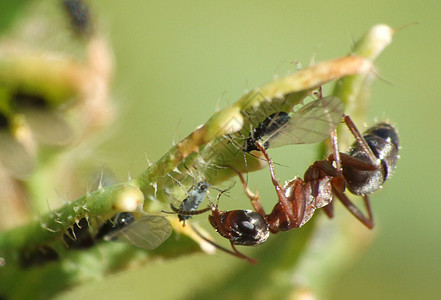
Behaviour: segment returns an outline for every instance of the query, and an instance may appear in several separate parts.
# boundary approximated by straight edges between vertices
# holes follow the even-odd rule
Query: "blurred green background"
[[[349,52],[354,39],[358,39],[373,25],[383,23],[396,27],[415,22],[420,23],[397,32],[391,45],[381,55],[375,64],[380,77],[374,84],[369,114],[370,125],[376,120],[388,119],[399,128],[402,150],[396,173],[381,191],[371,196],[377,225],[372,234],[377,237],[373,245],[358,262],[347,267],[342,276],[330,279],[329,299],[432,299],[440,295],[441,263],[441,157],[439,153],[441,121],[440,83],[441,73],[441,2],[437,0],[420,2],[410,1],[340,1],[336,3],[320,1],[191,1],[113,1],[99,0],[92,3],[94,11],[107,25],[110,38],[114,46],[117,69],[113,95],[120,111],[120,117],[113,128],[111,137],[98,150],[94,158],[97,166],[109,168],[123,181],[130,173],[134,177],[147,167],[145,153],[154,162],[171,147],[172,142],[184,137],[211,115],[217,107],[225,107],[238,99],[246,90],[270,81],[275,74],[284,75],[287,69],[296,70],[293,61],[299,61],[305,68],[312,60],[320,61],[342,56]],[[118,274],[105,280],[81,286],[63,295],[58,299],[142,299],[176,299],[191,295],[193,290],[205,286],[212,285],[244,263],[223,253],[212,256],[197,255],[163,263],[158,262],[141,269]],[[312,146],[294,146],[273,152],[275,160],[287,166],[278,168],[278,177],[285,180],[302,174],[315,158]],[[268,210],[275,203],[275,196],[266,171],[250,176],[250,186],[258,188]],[[207,223],[204,215],[196,219],[201,223]],[[244,209],[248,204],[244,198],[239,207]],[[347,213],[339,209],[337,217]],[[361,226],[354,219],[353,226]]]

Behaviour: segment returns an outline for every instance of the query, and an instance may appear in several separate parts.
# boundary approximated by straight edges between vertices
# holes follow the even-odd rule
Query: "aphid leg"
[[[263,147],[258,143],[256,143],[257,148],[263,153],[269,165],[272,182],[275,188],[280,202],[284,210],[287,214],[292,223],[294,224],[296,223],[296,219],[293,212],[290,208],[288,201],[288,200],[285,196],[283,187],[280,186],[280,184],[276,178],[275,175],[272,161]]]
[[[259,200],[259,196],[257,191],[256,194],[255,194],[248,189],[247,183],[244,178],[241,172],[236,169],[230,165],[226,165],[228,167],[234,171],[238,176],[242,184],[244,190],[247,196],[250,200],[253,207],[255,211],[264,217],[266,214],[262,205],[260,201]]]
[[[221,193],[221,194],[225,194],[225,196],[230,197],[227,192],[231,190],[234,187],[235,183],[234,181],[232,184],[232,185],[225,189],[224,190],[216,188],[217,187],[211,186],[209,187],[211,188]],[[223,168],[226,166],[221,167]],[[210,203],[210,200],[209,201]]]

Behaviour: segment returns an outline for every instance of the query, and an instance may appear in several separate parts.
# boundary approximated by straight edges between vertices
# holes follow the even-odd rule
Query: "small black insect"
[[[257,127],[252,129],[249,135],[244,144],[244,151],[249,152],[254,150],[258,150],[255,144],[256,142],[265,136],[270,135],[278,130],[284,124],[289,121],[290,117],[288,113],[284,112],[276,112],[267,117],[263,122],[259,123]],[[264,149],[267,149],[269,146],[269,141],[266,141],[263,145]]]
[[[111,218],[103,223],[98,230],[98,232],[95,237],[97,239],[102,239],[106,237],[107,236],[111,236],[111,234],[116,232],[120,230],[124,227],[134,222],[135,218],[133,214],[129,212],[123,212],[116,214]]]
[[[249,137],[244,141],[243,149],[246,153],[255,150],[260,150],[256,143],[265,149],[279,147],[294,144],[307,144],[320,142],[329,137],[331,133],[339,124],[344,112],[344,106],[342,101],[338,97],[328,96],[311,102],[305,105],[290,115],[284,112],[277,112],[269,116],[250,132]]]
[[[163,243],[171,234],[172,230],[170,222],[164,216],[154,215],[145,215],[137,219],[129,212],[123,212],[117,214],[101,226],[95,239],[102,239],[106,241],[118,241],[127,242],[139,248],[149,250],[153,250]]]

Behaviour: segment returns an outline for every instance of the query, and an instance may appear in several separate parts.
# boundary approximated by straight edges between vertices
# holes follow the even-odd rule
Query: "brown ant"
[[[399,143],[398,135],[395,128],[387,123],[379,123],[370,128],[362,136],[349,116],[344,115],[344,121],[356,140],[347,154],[338,151],[335,131],[331,136],[334,152],[325,159],[316,162],[308,168],[304,175],[304,179],[295,178],[282,186],[275,177],[273,164],[266,151],[259,143],[255,142],[256,148],[262,152],[269,165],[272,182],[275,188],[279,200],[270,214],[266,214],[259,200],[259,196],[253,194],[248,188],[245,180],[239,171],[230,166],[238,175],[255,211],[245,210],[218,211],[217,204],[203,210],[190,212],[194,214],[205,212],[211,209],[210,223],[219,234],[230,241],[233,252],[222,247],[209,240],[196,231],[203,239],[222,250],[253,263],[257,261],[244,255],[236,249],[234,245],[258,245],[266,241],[270,232],[275,233],[301,227],[310,219],[316,209],[323,207],[329,217],[333,218],[333,200],[335,195],[349,211],[368,228],[374,228],[373,217],[368,195],[379,189],[385,180],[389,178],[394,168],[398,157]],[[353,194],[362,196],[367,213],[366,217],[345,193],[346,188]],[[185,212],[177,211],[178,213],[185,214]]]
[[[268,231],[275,233],[301,227],[310,219],[317,208],[323,207],[329,217],[333,218],[333,200],[335,195],[349,211],[369,229],[374,228],[373,217],[368,195],[378,190],[387,178],[389,178],[394,168],[398,157],[399,143],[398,134],[393,126],[384,122],[376,124],[361,135],[349,116],[344,115],[344,121],[356,140],[347,154],[339,152],[336,143],[335,132],[331,136],[335,152],[323,160],[317,161],[306,170],[304,179],[296,178],[288,182],[285,186],[281,186],[275,176],[272,161],[262,146],[256,141],[256,148],[262,152],[269,164],[272,182],[276,190],[279,200],[270,214],[266,214],[259,200],[259,196],[253,194],[248,188],[245,180],[240,172],[230,166],[238,175],[255,211],[253,214],[246,210],[218,211],[217,206],[211,208],[212,213],[209,217],[210,223],[220,235],[230,240],[235,256],[256,262],[236,250],[235,245],[257,245],[265,242],[268,237]],[[366,217],[348,197],[345,193],[346,188],[353,194],[362,196],[367,213]]]
[[[257,196],[253,195],[246,187],[242,175],[236,170],[256,212],[265,218],[271,232],[275,233],[301,227],[312,217],[315,209],[323,207],[329,217],[333,217],[333,199],[335,195],[349,211],[368,228],[374,228],[373,217],[368,195],[379,189],[385,180],[389,178],[395,166],[398,155],[398,136],[394,127],[387,123],[378,123],[361,135],[349,116],[344,115],[344,121],[356,140],[347,154],[338,152],[335,138],[332,139],[335,152],[326,159],[317,161],[307,169],[304,175],[304,179],[296,178],[288,182],[285,186],[281,186],[275,176],[272,161],[263,147],[256,141],[256,147],[262,152],[269,164],[272,182],[275,187],[279,200],[269,215],[266,214]],[[346,188],[353,194],[362,196],[367,213],[366,217],[348,197],[345,193]]]

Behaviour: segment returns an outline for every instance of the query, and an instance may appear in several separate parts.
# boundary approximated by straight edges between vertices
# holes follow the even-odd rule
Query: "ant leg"
[[[331,133],[331,134],[330,138],[333,150],[333,155],[334,153],[333,160],[335,161],[336,165],[336,169],[339,174],[342,172],[341,164],[340,153],[338,147],[337,133],[337,129],[334,129]]]
[[[233,248],[234,252],[223,247],[219,245],[213,241],[209,239],[200,233],[194,226],[190,225],[193,231],[202,239],[206,242],[218,249],[236,257],[246,260],[251,263],[253,264],[257,264],[259,262],[258,261],[254,259],[243,254],[236,249],[233,244],[231,244],[232,248]]]
[[[335,188],[342,190],[344,190],[344,180],[342,176],[341,168],[340,170],[333,166],[332,161],[334,156],[332,155],[326,160],[316,161],[307,171],[304,176],[304,180],[311,183],[313,188],[313,191],[318,190],[318,182],[321,178],[319,174],[323,172],[327,176],[331,177],[331,185]],[[326,206],[322,207],[324,211],[329,218],[333,218],[334,214],[333,199]],[[316,197],[318,195],[312,194]]]
[[[233,167],[229,165],[226,165],[235,172],[238,176],[241,181],[244,190],[247,196],[250,200],[253,207],[255,211],[261,215],[263,218],[266,214],[262,205],[259,199],[258,193],[255,194],[250,191],[244,178],[243,177],[242,173]]]
[[[369,162],[364,161],[344,153],[340,153],[341,162],[346,166],[349,166],[358,169],[358,170],[373,171],[377,170],[379,167],[379,165],[373,164]],[[335,158],[331,156],[330,159],[332,160]]]
[[[373,215],[372,212],[368,196],[364,194],[363,198],[366,209],[368,216],[366,217],[355,205],[346,195],[346,194],[339,191],[334,188],[334,190],[333,188],[335,194],[346,208],[350,211],[349,212],[368,228],[371,229],[374,227]]]
[[[267,153],[263,147],[258,143],[256,141],[256,146],[264,155],[268,163],[270,171],[272,182],[275,188],[279,201],[281,204],[288,217],[292,223],[292,224],[296,224],[297,222],[293,212],[290,208],[290,206],[286,197],[284,193],[284,189],[280,186],[280,184],[276,178],[275,177],[274,169],[272,160],[269,157]]]
[[[332,219],[334,216],[334,210],[333,201],[331,201],[328,205],[324,206],[323,209],[326,214],[328,217],[328,218]]]
[[[380,161],[375,155],[360,132],[355,125],[352,120],[349,116],[345,114],[344,116],[344,120],[348,128],[351,132],[352,134],[355,138],[357,142],[366,154],[373,165],[378,166],[379,166],[380,162]]]
[[[328,162],[327,160],[316,162],[315,165],[326,174],[333,177],[332,180],[332,187],[334,195],[339,198],[343,205],[360,221],[367,227],[370,229],[374,228],[373,216],[368,196],[366,195],[363,196],[364,202],[368,217],[365,216],[346,195],[344,192],[345,188],[345,183],[344,178],[342,174],[338,175],[339,171],[334,168],[329,162],[332,161],[332,154]],[[342,162],[344,165],[353,164],[359,165],[363,167],[362,169],[375,170],[376,167],[368,163],[361,161],[341,152]],[[333,200],[327,206],[323,207],[326,214],[331,218],[333,217]]]

